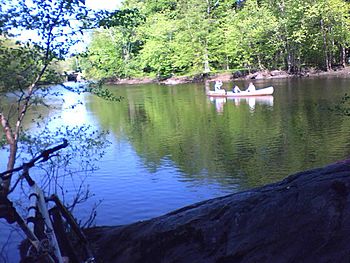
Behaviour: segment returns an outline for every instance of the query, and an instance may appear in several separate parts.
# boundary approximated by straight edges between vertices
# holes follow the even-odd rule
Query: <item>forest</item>
[[[80,66],[90,78],[125,78],[146,76],[164,78],[174,76],[226,72],[233,72],[237,70],[267,70],[276,69],[285,70],[292,74],[297,74],[310,69],[330,70],[346,66],[349,56],[350,33],[349,2],[342,0],[228,0],[125,0],[121,9],[115,12],[105,21],[101,21],[101,27],[93,31],[88,51],[81,60]]]

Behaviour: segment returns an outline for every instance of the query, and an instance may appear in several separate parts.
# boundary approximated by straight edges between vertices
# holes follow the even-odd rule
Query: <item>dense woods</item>
[[[348,61],[348,49],[350,41],[349,2],[342,0],[248,0],[244,1],[234,0],[144,0],[126,0],[121,10],[116,12],[107,23],[102,23],[103,27],[93,32],[91,44],[82,64],[89,76],[97,78],[110,77],[127,77],[146,76],[161,77],[222,71],[233,71],[239,69],[257,70],[270,69],[283,69],[291,73],[299,73],[304,70],[312,68],[330,70],[335,67],[345,66]]]

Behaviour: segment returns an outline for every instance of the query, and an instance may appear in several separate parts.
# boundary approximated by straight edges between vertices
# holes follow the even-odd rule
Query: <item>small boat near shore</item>
[[[270,87],[263,88],[261,89],[257,89],[254,91],[243,91],[236,93],[235,93],[231,91],[220,90],[216,91],[209,91],[207,92],[207,96],[214,97],[242,97],[261,96],[272,95],[274,91],[274,89],[271,85]]]

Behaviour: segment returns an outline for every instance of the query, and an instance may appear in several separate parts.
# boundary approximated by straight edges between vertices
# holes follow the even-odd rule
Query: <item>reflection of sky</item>
[[[63,125],[72,127],[84,125],[93,125],[97,123],[93,116],[93,113],[86,108],[86,104],[89,100],[88,101],[89,94],[85,93],[80,93],[80,94],[58,87],[59,91],[61,95],[57,97],[53,97],[49,99],[48,103],[54,107],[55,109],[51,111],[50,115],[50,119],[49,128],[52,129],[59,127]],[[69,85],[73,87],[78,89],[80,84],[72,83],[65,83],[65,85]]]
[[[99,200],[103,200],[102,204],[98,207],[97,224],[122,224],[151,218],[192,203],[219,196],[232,191],[223,187],[214,180],[210,182],[202,179],[198,180],[187,176],[169,158],[164,158],[155,170],[150,171],[128,140],[116,140],[111,133],[109,137],[113,144],[106,149],[106,154],[98,164],[100,169],[87,179],[94,197],[85,204],[77,208],[77,215],[81,218],[87,218],[91,207]],[[88,94],[77,94],[64,89],[61,90],[63,103],[57,98],[52,101],[57,109],[51,113],[49,117],[61,116],[49,124],[51,129],[61,125],[76,126],[88,124],[94,127],[99,126],[98,120],[87,106],[90,100],[100,100],[100,98],[92,97]],[[205,177],[198,173],[199,178]],[[114,206],[118,209],[111,210]],[[71,85],[79,85],[72,82]]]
[[[100,169],[94,176],[88,178],[88,183],[92,186],[91,189],[95,195],[89,200],[87,205],[79,207],[77,211],[82,217],[87,217],[89,210],[85,207],[92,207],[94,203],[99,200],[103,200],[97,211],[97,225],[113,225],[124,224],[147,219],[164,214],[180,207],[211,198],[221,196],[225,193],[231,193],[232,189],[225,189],[218,183],[214,181],[208,182],[204,180],[196,180],[186,177],[182,171],[168,158],[164,158],[155,171],[151,172],[145,167],[144,162],[138,155],[128,141],[116,141],[111,138],[113,142],[112,146],[107,151],[105,156],[101,162]]]
[[[88,113],[86,109],[86,106],[83,104],[84,100],[84,94],[79,94],[81,95],[71,92],[66,92],[63,97],[64,101],[63,106],[62,104],[61,120],[63,124],[70,126],[83,125],[87,123],[89,118],[88,117]]]

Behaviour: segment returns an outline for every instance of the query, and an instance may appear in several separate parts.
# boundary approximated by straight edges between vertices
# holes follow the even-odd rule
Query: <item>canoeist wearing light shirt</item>
[[[248,92],[252,92],[256,90],[256,89],[253,83],[251,82],[250,82],[246,91]]]
[[[216,92],[217,91],[221,90],[222,85],[223,85],[222,81],[218,80],[220,81],[216,81],[215,84],[214,88]]]

